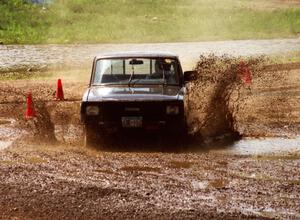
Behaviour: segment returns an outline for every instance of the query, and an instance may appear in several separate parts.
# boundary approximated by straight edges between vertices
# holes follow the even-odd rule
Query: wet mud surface
[[[140,152],[132,149],[127,142],[126,152],[108,152],[67,145],[32,144],[28,143],[17,144],[3,151],[0,158],[0,189],[1,193],[0,202],[0,212],[3,219],[11,218],[50,219],[56,218],[73,219],[121,219],[197,219],[201,218],[230,219],[240,218],[263,219],[298,219],[300,215],[300,184],[299,180],[300,156],[299,147],[297,152],[275,154],[243,155],[228,153],[216,150],[212,150],[208,147],[194,146],[194,152],[187,151],[177,152]]]
[[[300,219],[300,139],[300,69],[294,67],[273,65],[253,75],[252,85],[244,86],[234,81],[222,91],[223,78],[211,77],[210,70],[217,70],[222,74],[225,70],[212,62],[197,80],[189,85],[189,110],[190,140],[180,146],[169,138],[163,140],[152,136],[123,138],[108,146],[103,151],[102,146],[87,148],[82,147],[83,128],[79,119],[80,98],[87,84],[81,81],[71,82],[63,82],[66,101],[54,101],[56,79],[47,81],[29,80],[4,81],[0,82],[0,208],[0,219],[120,219],[202,219],[234,219],[238,218],[271,219]],[[30,90],[33,94],[34,106],[38,116],[32,120],[24,120],[26,95]],[[211,105],[211,100],[220,100],[227,109],[220,111],[219,105]],[[234,141],[229,133],[234,131],[244,138]],[[230,63],[234,66],[235,61],[226,60]],[[231,124],[226,121],[230,115]],[[227,96],[228,89],[233,91]],[[203,126],[205,120],[209,121]],[[217,61],[222,64],[222,60]]]

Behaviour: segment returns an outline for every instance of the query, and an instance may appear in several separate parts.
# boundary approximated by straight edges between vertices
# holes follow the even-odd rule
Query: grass
[[[124,42],[162,42],[242,39],[282,38],[299,36],[300,30],[300,4],[273,0],[209,0],[115,0],[54,0],[52,4],[46,6],[46,9],[38,5],[27,4],[20,0],[1,0],[0,7],[0,41],[6,44],[12,44],[19,43],[23,44],[46,43],[91,43]]]
[[[253,159],[258,160],[271,160],[269,161],[273,160],[277,161],[278,160],[286,160],[284,161],[291,160],[300,160],[300,155],[297,153],[291,153],[287,155],[262,155],[254,156]]]
[[[232,172],[232,176],[236,178],[246,179],[260,181],[265,181],[278,182],[288,184],[300,184],[300,180],[296,178],[294,179],[288,179],[284,177],[282,178],[274,177],[262,174],[259,174],[254,176],[250,176],[246,174],[242,173],[238,173],[234,172],[233,174]]]
[[[32,156],[30,157],[25,157],[23,161],[19,160],[0,160],[0,164],[13,165],[17,165],[21,162],[27,163],[30,164],[40,164],[45,163],[48,161],[40,157],[36,156]]]
[[[67,80],[69,82],[88,82],[90,77],[90,69],[78,69],[74,70],[56,70],[34,71],[30,72],[24,71],[4,72],[0,73],[0,81],[5,81],[26,80],[31,80],[36,81],[41,80],[43,81],[48,80],[52,80],[56,79],[63,78],[63,80]]]
[[[271,58],[274,62],[279,63],[299,63],[300,61],[300,49],[299,51],[295,51],[283,54],[277,55],[275,55],[272,57]]]

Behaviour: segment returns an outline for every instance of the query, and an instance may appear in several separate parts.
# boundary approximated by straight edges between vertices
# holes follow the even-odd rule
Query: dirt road
[[[219,41],[212,42],[171,43],[141,44],[107,44],[61,45],[0,45],[0,71],[23,68],[44,68],[47,66],[55,66],[66,67],[67,64],[72,69],[80,67],[83,65],[90,67],[91,61],[96,54],[108,52],[123,51],[164,51],[173,52],[179,55],[182,61],[184,68],[192,68],[200,54],[204,54],[213,53],[218,55],[227,54],[238,56],[267,55],[272,54],[280,54],[297,50],[300,50],[300,38],[295,39],[260,40]]]
[[[94,149],[85,149],[79,146],[34,144],[26,142],[7,149],[1,153],[0,160],[0,214],[0,219],[140,219],[144,218],[149,219],[233,219],[241,218],[262,219],[300,219],[300,184],[299,180],[300,154],[294,149],[288,152],[262,154],[258,151],[254,155],[245,151],[241,154],[237,153],[228,153],[223,142],[219,143],[221,151],[217,149],[218,142],[210,146],[190,146],[189,150],[172,152],[156,151],[148,147],[149,152],[140,152],[133,148],[127,143],[123,152],[105,152]],[[138,142],[133,143],[143,149],[145,142]],[[156,146],[156,142],[150,142],[152,147]]]

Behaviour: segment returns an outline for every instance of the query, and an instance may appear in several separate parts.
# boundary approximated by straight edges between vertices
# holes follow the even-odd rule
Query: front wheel
[[[84,147],[94,147],[97,143],[98,139],[98,135],[97,135],[95,130],[93,129],[94,128],[88,125],[85,125],[84,130]]]

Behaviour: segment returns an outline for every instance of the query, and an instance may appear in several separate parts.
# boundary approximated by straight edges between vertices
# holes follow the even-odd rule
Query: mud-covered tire
[[[88,126],[90,125],[85,125],[84,130],[84,147],[94,147],[97,143],[99,138],[98,137],[98,136],[93,128],[94,127]]]

